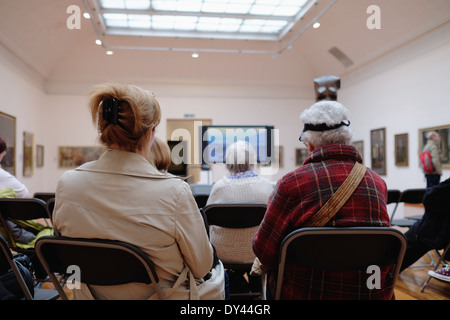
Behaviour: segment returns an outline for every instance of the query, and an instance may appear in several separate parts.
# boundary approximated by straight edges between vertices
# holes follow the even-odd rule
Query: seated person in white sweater
[[[256,151],[246,142],[242,141],[238,141],[226,149],[226,165],[231,175],[225,176],[214,184],[212,188],[208,199],[207,204],[220,203],[262,203],[266,204],[273,189],[271,181],[258,175],[253,169],[256,163]],[[210,237],[211,243],[215,246],[219,259],[226,263],[252,263],[255,258],[252,248],[252,239],[259,227],[237,229],[223,228],[216,226],[210,226]]]

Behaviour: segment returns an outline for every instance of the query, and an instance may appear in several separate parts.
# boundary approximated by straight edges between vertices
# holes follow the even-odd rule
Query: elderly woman
[[[214,254],[205,229],[201,228],[203,221],[188,184],[175,176],[160,172],[152,164],[150,147],[154,139],[155,129],[160,122],[161,114],[159,103],[151,92],[132,85],[107,84],[95,87],[89,101],[89,105],[93,121],[100,133],[99,139],[108,149],[99,160],[89,162],[73,170],[67,171],[61,176],[57,186],[54,214],[54,226],[65,237],[95,238],[124,241],[139,247],[153,260],[161,285],[167,299],[224,299],[224,269],[220,262],[214,265]],[[74,299],[155,299],[155,293],[151,285],[135,283],[113,286],[87,286],[83,284],[81,289],[74,289]]]
[[[253,248],[264,269],[269,270],[269,287],[272,292],[276,286],[276,277],[272,271],[276,269],[281,244],[286,235],[295,230],[308,225],[317,212],[332,196],[341,185],[357,162],[362,163],[360,154],[350,143],[352,136],[348,119],[348,110],[338,102],[325,100],[315,103],[301,114],[301,119],[304,123],[304,129],[300,138],[307,146],[310,152],[303,165],[280,179],[272,196],[269,201],[267,211],[254,240]],[[316,270],[302,265],[288,265],[281,295],[281,299],[379,299],[390,298],[391,288],[383,288],[379,290],[370,290],[366,287],[355,287],[351,280],[363,271],[330,271]],[[389,219],[386,208],[387,190],[385,182],[373,171],[367,167],[364,177],[350,198],[331,220],[324,226],[335,227],[365,226],[384,227],[389,226]],[[388,273],[390,266],[382,266],[381,283]]]

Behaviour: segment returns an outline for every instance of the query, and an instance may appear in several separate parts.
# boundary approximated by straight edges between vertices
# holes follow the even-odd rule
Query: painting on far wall
[[[439,145],[441,154],[441,158],[442,164],[444,169],[450,169],[450,125],[446,125],[442,126],[439,126],[421,129],[419,129],[419,155],[421,151],[426,143],[426,138],[427,134],[431,131],[435,131],[439,134],[440,138]]]
[[[26,177],[31,177],[33,174],[33,148],[34,134],[29,132],[24,132],[23,134],[24,138],[23,145],[24,150],[23,161],[23,176]]]
[[[309,154],[309,153],[308,149],[304,148],[297,148],[295,151],[295,165],[297,166],[301,166],[306,158]]]
[[[58,164],[59,162],[59,168],[74,168],[79,166],[87,162],[99,159],[100,155],[105,151],[105,147],[91,147],[67,146],[59,147],[59,159]]]
[[[371,151],[371,167],[374,171],[380,175],[386,175],[386,128],[377,129],[371,130],[370,140],[371,144],[370,143]]]
[[[2,168],[13,175],[15,175],[15,147],[16,117],[0,112],[0,135],[6,143],[7,146],[6,153],[1,163]]]

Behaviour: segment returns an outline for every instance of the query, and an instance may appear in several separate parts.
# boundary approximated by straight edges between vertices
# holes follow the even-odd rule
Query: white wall
[[[0,111],[16,118],[16,136],[15,167],[16,177],[26,185],[31,193],[42,188],[46,177],[46,168],[34,168],[34,172],[32,177],[23,177],[23,131],[34,133],[34,145],[39,144],[46,146],[47,142],[43,134],[43,130],[46,125],[45,121],[46,117],[44,110],[47,98],[42,89],[37,86],[35,81],[20,73],[15,69],[11,68],[0,54]]]
[[[340,93],[339,100],[350,109],[355,140],[363,140],[365,165],[370,166],[370,130],[386,127],[386,143],[387,175],[383,176],[389,188],[402,190],[408,188],[422,188],[426,186],[424,176],[419,167],[419,137],[418,130],[420,129],[450,124],[450,103],[446,93],[450,90],[449,72],[450,68],[450,45],[448,44],[409,60],[402,61],[397,65],[381,73],[376,74],[372,77],[356,81],[352,79],[352,84],[347,86],[343,77],[343,89]],[[394,135],[407,133],[409,140],[409,167],[395,167],[394,142]],[[449,177],[450,171],[445,169],[441,181]],[[370,74],[377,65],[367,67],[364,71]]]

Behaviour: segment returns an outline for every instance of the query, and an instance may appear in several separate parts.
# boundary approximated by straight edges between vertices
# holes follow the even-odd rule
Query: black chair
[[[234,204],[224,203],[218,203],[216,204],[210,204],[202,209],[207,221],[207,225],[211,226],[213,225],[225,228],[249,228],[259,226],[264,217],[268,205],[261,203],[238,203]],[[229,263],[222,261],[225,269],[232,270],[243,273],[251,271],[252,264],[244,263]],[[265,294],[265,277],[261,277],[261,287],[258,292],[238,292],[229,294],[232,297],[261,296],[264,300]],[[249,239],[249,246],[252,245],[252,239]]]
[[[53,289],[44,289],[37,286],[33,280],[33,288],[32,292],[27,285],[26,282],[21,273],[8,244],[4,237],[0,233],[0,262],[1,270],[4,271],[12,269],[16,279],[24,295],[27,300],[55,300],[59,298],[59,295],[57,291]]]
[[[62,237],[41,237],[36,243],[36,249],[37,255],[55,287],[58,291],[62,299],[69,300],[63,289],[63,287],[55,274],[59,274],[66,278],[71,276],[69,267],[73,265],[78,266],[80,271],[80,277],[79,281],[88,285],[100,285],[104,286],[113,285],[118,285],[135,282],[140,283],[151,284],[160,299],[166,299],[159,285],[159,279],[155,271],[154,265],[150,258],[142,250],[131,244],[119,241],[94,239],[86,239]]]
[[[199,209],[200,209],[206,206],[208,198],[209,198],[209,194],[195,194],[194,197],[195,200]]]
[[[46,202],[50,199],[53,198],[55,198],[55,192],[36,192],[35,194],[34,192],[33,198],[41,199],[42,200]]]
[[[55,204],[55,198],[51,198],[46,201],[46,207],[48,215],[50,218],[51,222],[53,222],[53,212]]]
[[[12,250],[28,255],[32,261],[36,272],[36,278],[41,279],[45,278],[45,273],[40,265],[39,260],[35,257],[35,248],[24,249],[16,245],[13,240],[13,233],[6,221],[7,219],[20,220],[24,221],[29,220],[33,220],[44,219],[48,227],[49,223],[46,221],[50,218],[47,211],[46,204],[43,200],[35,198],[0,198],[0,220],[4,227],[6,233]]]
[[[280,300],[286,264],[297,264],[324,270],[341,270],[346,271],[364,269],[372,265],[395,265],[395,271],[391,279],[392,292],[399,273],[406,248],[406,240],[403,234],[398,230],[391,228],[365,227],[337,228],[319,227],[321,228],[304,228],[293,231],[285,237],[281,245],[278,266],[277,286],[274,295],[276,300]],[[366,286],[366,280],[362,279],[363,283],[355,283],[355,286]]]
[[[412,216],[408,216],[403,219],[393,219],[398,203],[413,204],[422,204],[424,196],[426,192],[426,188],[416,188],[412,189],[407,189],[402,192],[394,211],[391,216],[391,225],[394,226],[405,227],[409,228],[413,225],[424,216],[422,215],[424,214]],[[430,259],[430,263],[423,265],[413,265],[409,268],[418,268],[432,266],[436,266],[436,262],[434,260],[433,256],[430,251],[427,253]],[[389,191],[388,193],[388,200],[389,198]],[[433,251],[437,253],[436,249]]]
[[[423,204],[423,199],[426,192],[426,188],[419,188],[417,189],[408,189],[403,191],[402,194],[401,199],[400,201],[406,204]],[[419,214],[421,215],[408,216],[407,219],[418,220],[420,220],[423,216],[423,214]]]

